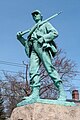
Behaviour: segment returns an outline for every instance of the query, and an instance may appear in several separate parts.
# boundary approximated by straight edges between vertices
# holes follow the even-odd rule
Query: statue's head
[[[36,22],[36,19],[38,19],[42,20],[43,16],[42,16],[40,11],[39,10],[35,10],[31,13],[33,18]],[[37,16],[36,18],[34,17]]]

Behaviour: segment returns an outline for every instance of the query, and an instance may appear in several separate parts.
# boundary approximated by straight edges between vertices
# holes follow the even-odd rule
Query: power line
[[[5,70],[0,70],[0,71],[4,72],[2,71],[7,72],[16,73],[20,73],[21,72],[22,74],[26,74],[20,71],[20,72],[15,71]]]
[[[0,61],[0,64],[3,64],[13,66],[21,67],[25,67],[25,65],[23,64],[16,63],[4,61]]]

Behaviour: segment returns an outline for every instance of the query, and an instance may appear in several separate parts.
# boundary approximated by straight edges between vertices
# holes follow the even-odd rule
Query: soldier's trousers
[[[60,81],[61,83],[61,81],[60,77],[55,68],[52,64],[51,60],[51,56],[49,50],[43,50],[41,46],[40,48],[40,45],[36,43],[36,45],[34,42],[34,49],[31,54],[30,59],[30,77],[32,82],[37,85],[38,84],[40,80],[40,76],[38,72],[40,64],[40,62],[42,62],[45,68],[48,73],[48,74],[51,78],[55,84],[55,85]]]

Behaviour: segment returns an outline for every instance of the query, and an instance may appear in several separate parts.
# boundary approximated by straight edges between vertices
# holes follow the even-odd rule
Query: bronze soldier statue
[[[42,23],[43,16],[42,16],[40,11],[38,10],[36,10],[32,12],[32,16],[34,21],[35,21],[36,24],[32,27],[33,28],[29,30],[28,39],[23,38],[23,36],[22,32],[20,32],[17,34],[17,38],[25,48],[26,53],[30,59],[30,85],[32,88],[32,94],[28,97],[24,97],[26,104],[31,103],[37,102],[38,100],[39,98],[40,100],[39,94],[40,82],[39,67],[41,62],[42,62],[48,74],[51,78],[53,81],[55,85],[58,89],[60,93],[58,100],[62,100],[64,101],[66,100],[66,96],[63,88],[62,79],[61,81],[60,77],[55,68],[52,64],[51,59],[52,55],[54,57],[57,52],[57,48],[54,41],[58,36],[58,31],[52,26],[50,22],[46,21],[47,22]],[[18,106],[22,104],[23,103],[19,103]]]

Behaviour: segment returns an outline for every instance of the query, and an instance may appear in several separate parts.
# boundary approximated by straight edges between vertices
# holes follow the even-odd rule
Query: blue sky
[[[45,19],[54,14],[60,12],[58,11],[63,11],[63,13],[58,16],[50,21],[53,26],[57,29],[59,33],[59,37],[55,40],[59,48],[62,48],[67,54],[67,58],[72,60],[72,61],[76,62],[78,67],[76,68],[80,70],[80,0],[28,0],[0,0],[0,61],[4,61],[17,63],[22,64],[22,61],[25,61],[26,64],[28,60],[29,61],[28,57],[25,55],[24,48],[19,42],[16,38],[16,33],[19,31],[23,31],[30,28],[34,25],[34,22],[32,18],[31,13],[33,10],[38,9],[40,10],[43,16],[43,19]],[[5,69],[7,70],[18,71],[23,68],[17,67],[13,67],[2,64],[0,64],[0,70]],[[27,36],[26,34],[25,38]]]

